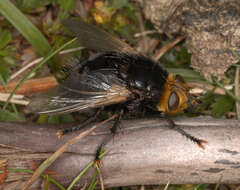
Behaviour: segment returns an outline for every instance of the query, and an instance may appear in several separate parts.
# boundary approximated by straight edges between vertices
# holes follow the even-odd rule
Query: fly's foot
[[[200,148],[205,149],[204,145],[202,144],[204,143],[208,143],[208,141],[200,139],[197,138],[185,132],[185,136],[198,145]]]
[[[205,149],[204,145],[203,144],[203,143],[207,143],[209,142],[201,139],[198,139],[196,142],[200,148]]]
[[[103,152],[104,146],[102,143],[98,148],[95,155],[94,166],[95,168],[99,168],[102,166],[101,157],[100,159],[100,154]]]
[[[98,158],[97,157],[94,161],[94,167],[96,168],[100,168],[102,165],[102,163],[100,159]]]

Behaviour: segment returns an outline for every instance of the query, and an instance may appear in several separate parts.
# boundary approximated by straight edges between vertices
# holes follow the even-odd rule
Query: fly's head
[[[189,87],[184,81],[182,77],[179,75],[169,74],[166,82],[163,88],[163,90],[159,101],[157,105],[157,110],[163,112],[167,114],[174,114],[181,113],[187,108],[188,104],[188,96],[190,88]]]

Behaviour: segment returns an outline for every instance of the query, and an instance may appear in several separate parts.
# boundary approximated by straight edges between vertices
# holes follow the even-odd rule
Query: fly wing
[[[29,111],[36,112],[42,114],[60,114],[73,112],[78,111],[82,111],[91,108],[95,108],[123,102],[127,101],[130,97],[131,93],[126,87],[125,82],[118,78],[115,69],[101,69],[97,70],[80,74],[76,71],[68,78],[62,84],[51,91],[41,95],[40,98],[36,98],[29,106]]]
[[[81,20],[76,20],[66,19],[68,20],[63,20],[63,25],[75,35],[78,39],[82,46],[91,49],[104,52],[109,51],[114,51],[127,53],[136,54],[137,52],[128,45],[120,40],[116,38],[113,37],[104,31],[100,29]]]

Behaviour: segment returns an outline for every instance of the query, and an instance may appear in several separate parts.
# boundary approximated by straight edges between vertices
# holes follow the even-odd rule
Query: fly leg
[[[118,115],[114,121],[114,123],[112,127],[110,129],[111,134],[105,137],[103,141],[99,146],[96,152],[95,157],[95,164],[98,168],[101,164],[100,157],[99,157],[104,148],[105,145],[112,139],[113,139],[117,131],[118,126],[119,128],[121,118],[123,114],[123,110],[121,110]]]
[[[62,130],[59,130],[57,133],[58,137],[61,138],[67,133],[68,133],[82,129],[87,126],[87,125],[91,123],[97,119],[97,117],[102,110],[103,109],[98,109],[93,116],[87,119],[82,123],[76,126]]]
[[[189,139],[193,142],[197,144],[200,148],[204,149],[204,147],[203,143],[207,143],[207,141],[197,138],[188,133],[176,125],[174,121],[169,118],[165,117],[167,121],[169,124],[168,128],[169,126],[169,128],[174,130],[178,132],[184,136],[188,139]]]

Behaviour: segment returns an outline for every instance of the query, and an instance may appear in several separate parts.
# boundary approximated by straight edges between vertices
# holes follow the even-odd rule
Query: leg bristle
[[[208,143],[207,141],[200,139],[197,138],[193,136],[177,126],[174,121],[169,118],[166,118],[169,124],[170,124],[169,127],[174,130],[178,132],[184,136],[188,139],[189,139],[193,142],[197,144],[200,148],[204,149],[205,148],[203,144],[204,143]]]

